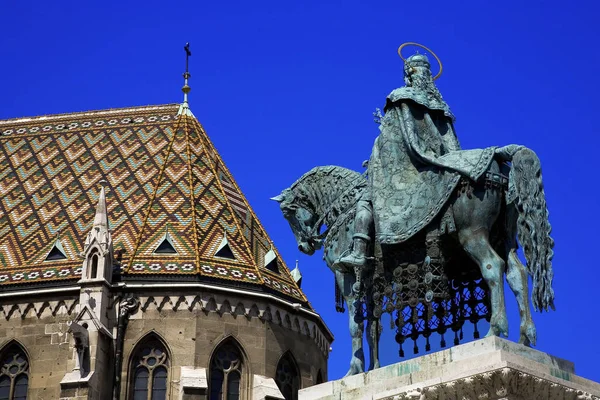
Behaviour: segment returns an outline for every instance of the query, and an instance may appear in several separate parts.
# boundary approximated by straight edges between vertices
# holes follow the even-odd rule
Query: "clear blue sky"
[[[0,118],[7,118],[182,101],[183,43],[192,42],[190,107],[205,128],[290,267],[298,257],[304,277],[303,288],[336,336],[330,360],[330,379],[340,378],[348,368],[350,344],[346,316],[334,312],[333,278],[318,254],[312,257],[299,254],[292,235],[276,204],[268,200],[313,166],[331,164],[357,169],[367,159],[378,130],[371,117],[375,108],[383,106],[387,93],[402,84],[402,64],[395,51],[403,41],[417,41],[433,49],[444,61],[444,74],[437,83],[457,118],[456,129],[463,148],[519,143],[533,148],[540,156],[556,246],[554,263],[557,312],[534,315],[538,330],[538,349],[575,362],[578,374],[600,382],[600,357],[598,292],[600,285],[598,196],[598,128],[600,56],[597,51],[599,10],[593,1],[468,1],[394,2],[358,1],[151,1],[27,1],[3,0],[0,5]],[[392,333],[387,329],[382,341],[383,360],[386,365],[399,360]],[[511,293],[507,297],[511,339],[518,339],[518,313]]]

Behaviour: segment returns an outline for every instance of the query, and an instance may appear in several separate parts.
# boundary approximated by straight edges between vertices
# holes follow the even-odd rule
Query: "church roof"
[[[122,280],[148,279],[205,281],[227,285],[242,286],[280,294],[306,304],[306,299],[199,122],[189,113],[178,114],[179,105],[174,104],[15,119],[0,121],[0,290],[20,287],[24,284],[71,283],[80,278],[82,262],[80,256],[86,236],[92,226],[101,185],[105,183],[108,220]]]

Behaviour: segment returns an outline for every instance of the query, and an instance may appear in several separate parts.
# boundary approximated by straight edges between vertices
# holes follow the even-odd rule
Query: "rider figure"
[[[359,271],[366,266],[368,245],[372,239],[371,234],[374,230],[374,221],[372,199],[372,179],[369,179],[369,183],[358,201],[355,219],[352,251],[340,257],[336,264]],[[417,54],[406,59],[404,67],[404,79],[407,89],[399,89],[412,91],[414,97],[434,98],[444,104],[440,94],[434,84],[428,59],[425,55]],[[443,136],[436,130],[438,138],[431,140],[423,139],[423,152],[429,156],[438,157],[448,152],[461,149],[454,133]],[[417,156],[417,161],[425,162]]]

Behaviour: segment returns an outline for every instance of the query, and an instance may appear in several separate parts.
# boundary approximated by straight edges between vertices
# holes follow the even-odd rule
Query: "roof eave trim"
[[[267,299],[275,303],[279,303],[310,316],[318,321],[326,333],[330,342],[333,342],[334,336],[319,314],[302,306],[303,304],[287,301],[276,296],[269,294],[226,287],[199,283],[130,283],[120,282],[115,284],[111,285],[112,289],[173,289],[196,288],[226,292]],[[71,286],[69,287],[15,291],[0,293],[0,299],[5,298],[12,298],[26,296],[30,295],[37,296],[44,294],[50,294],[74,292],[80,292],[80,286]]]

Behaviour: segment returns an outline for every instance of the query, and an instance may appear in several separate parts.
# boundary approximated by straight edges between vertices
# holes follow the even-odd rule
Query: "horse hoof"
[[[504,337],[508,338],[508,328],[507,326],[503,327],[493,324],[491,324],[487,334],[485,336],[486,338],[491,336]]]
[[[527,347],[532,347],[530,340],[527,337],[522,335],[520,338],[519,343]]]
[[[508,338],[509,332],[508,327],[508,323],[506,320],[502,320],[504,321],[494,323],[493,321],[490,325],[490,331],[492,331],[495,336]]]
[[[528,347],[531,347],[536,345],[537,335],[535,326],[532,324],[527,327],[528,328],[522,329],[521,328],[521,333],[519,342]]]
[[[344,377],[347,377],[352,376],[358,374],[363,372],[361,371],[355,370],[354,368],[350,368],[350,369]]]

